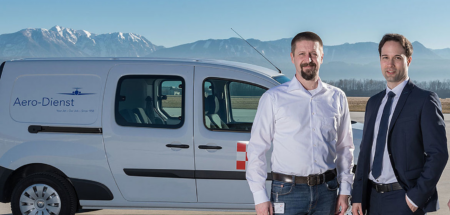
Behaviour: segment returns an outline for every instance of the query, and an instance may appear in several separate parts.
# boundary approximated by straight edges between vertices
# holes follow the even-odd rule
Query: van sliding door
[[[113,67],[108,76],[103,107],[103,133],[107,157],[114,178],[124,198],[129,201],[168,202],[197,202],[196,189],[194,174],[193,126],[192,117],[193,95],[193,66],[166,65],[151,63],[124,64]]]
[[[194,112],[194,126],[195,160],[198,201],[204,202],[247,204],[249,209],[254,208],[253,197],[245,177],[245,173],[247,161],[246,150],[254,118],[260,97],[269,88],[276,85],[246,72],[220,68],[202,67],[195,67],[195,76],[194,91],[195,95]],[[270,163],[270,153],[267,157]],[[245,206],[235,206],[240,209]],[[270,186],[270,180],[266,183]]]

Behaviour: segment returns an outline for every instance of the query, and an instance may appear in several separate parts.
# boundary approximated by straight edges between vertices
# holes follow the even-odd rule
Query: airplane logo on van
[[[91,95],[96,93],[83,93],[80,91],[78,90],[82,88],[72,88],[76,90],[71,93],[60,93],[58,94],[71,95]]]

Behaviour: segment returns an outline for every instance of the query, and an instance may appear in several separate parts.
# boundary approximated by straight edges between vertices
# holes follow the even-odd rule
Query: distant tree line
[[[339,80],[329,80],[331,81],[324,80],[324,82],[332,85],[337,87],[341,89],[345,92],[348,97],[369,97],[374,95],[378,93],[386,88],[386,80],[360,79],[341,79]],[[440,98],[450,98],[450,79],[442,79],[444,80],[420,81],[416,81],[412,80],[413,83],[423,89],[429,90],[437,93]],[[231,82],[229,86],[231,96],[261,96],[266,90],[259,87],[253,85],[236,82]],[[204,86],[205,92],[209,95],[212,89],[209,84]],[[223,80],[219,80],[219,82],[228,82]]]
[[[374,95],[378,93],[386,88],[386,81],[382,80],[378,80],[366,79],[362,80],[352,79],[340,79],[342,80],[328,81],[323,81],[337,87],[341,89],[345,92],[348,97],[369,97]],[[422,82],[412,80],[413,83],[423,89],[429,90],[437,93],[440,98],[450,98],[450,79],[445,79],[443,80],[421,81]]]

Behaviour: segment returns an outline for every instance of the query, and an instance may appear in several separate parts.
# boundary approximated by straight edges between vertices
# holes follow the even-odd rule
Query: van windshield
[[[272,77],[272,78],[281,84],[285,83],[286,82],[290,81],[290,79],[284,75],[280,75],[282,76],[276,76]]]

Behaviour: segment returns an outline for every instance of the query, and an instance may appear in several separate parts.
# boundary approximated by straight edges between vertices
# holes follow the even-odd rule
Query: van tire
[[[43,190],[48,191],[47,196],[53,191],[57,194],[54,196],[59,196],[59,201],[55,200],[51,202],[59,202],[60,209],[58,214],[63,215],[74,215],[78,206],[77,202],[77,198],[74,190],[72,186],[69,181],[62,177],[58,175],[53,173],[38,173],[32,174],[20,180],[13,190],[11,200],[11,206],[12,214],[17,215],[25,213],[27,211],[21,211],[20,207],[21,203],[21,199],[30,199],[28,202],[33,203],[33,206],[28,208],[35,208],[34,211],[46,209],[48,202],[44,199],[41,200],[37,199],[33,200],[30,198],[26,197],[30,195],[24,193],[24,192],[44,187]],[[34,214],[35,212],[29,213]],[[39,205],[41,206],[39,209]]]

